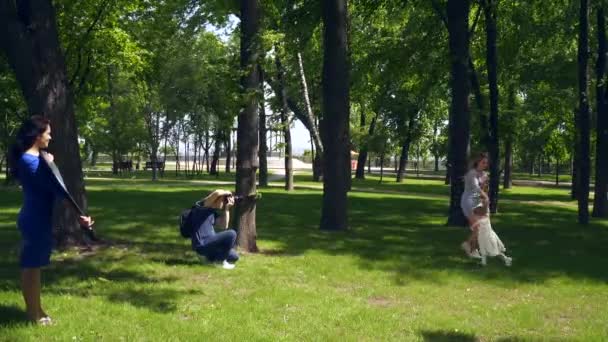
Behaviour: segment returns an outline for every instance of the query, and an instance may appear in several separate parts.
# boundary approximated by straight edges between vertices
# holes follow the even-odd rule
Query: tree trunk
[[[118,154],[115,149],[113,149],[111,155],[112,153],[112,175],[118,175],[118,159],[117,154]]]
[[[323,165],[322,159],[324,154],[319,152],[323,150],[322,142],[315,137],[320,135],[320,129],[318,129],[315,120],[308,114],[306,110],[301,109],[299,105],[291,98],[287,94],[286,97],[289,108],[297,119],[301,121],[304,126],[306,127],[313,138],[313,142],[317,150],[313,163],[313,181],[319,181],[322,179]],[[275,93],[279,93],[278,82],[275,82],[269,79],[268,82]],[[272,152],[272,136],[271,139],[271,147],[269,148]]]
[[[61,49],[57,30],[55,10],[50,0],[32,1],[0,1],[0,46],[4,52],[22,90],[30,114],[42,114],[51,119],[54,139],[50,147],[68,189],[80,207],[87,211],[87,202],[78,142],[73,99],[68,83],[65,59]],[[59,247],[84,242],[82,231],[79,227],[75,211],[58,205],[55,214],[54,227],[59,227],[56,243]]]
[[[558,186],[559,186],[559,169],[560,163],[559,159],[556,159],[555,170],[555,174],[556,176],[555,181],[555,185]]]
[[[421,157],[420,158],[421,154],[420,150],[420,146],[418,143],[417,148],[417,152],[416,159],[415,163],[416,177],[419,178],[420,172],[420,165],[419,165]]]
[[[236,150],[237,146],[237,132],[235,129],[235,133],[233,137],[232,144]],[[234,152],[234,155],[232,159],[232,167],[235,171],[236,169],[236,152]]]
[[[394,172],[396,173],[398,172],[399,162],[399,155],[396,155],[392,158],[394,158]],[[407,160],[406,163],[407,165]]]
[[[470,0],[449,0],[447,9],[448,17],[449,46],[451,65],[451,92],[452,96],[450,110],[449,137],[449,148],[450,178],[451,188],[448,224],[463,226],[467,223],[460,205],[460,201],[464,188],[464,176],[467,171],[467,159],[470,137],[470,119],[468,102],[469,86],[467,78],[469,54],[468,21]]]
[[[96,166],[98,158],[99,151],[95,148],[94,148],[92,152],[91,161],[91,166],[92,168]]]
[[[533,176],[535,171],[535,158],[533,155],[530,160],[530,162],[529,167],[530,165],[529,174],[531,176]]]
[[[294,189],[293,181],[292,150],[290,128],[291,121],[289,117],[289,110],[286,98],[286,92],[285,71],[282,65],[278,52],[275,56],[275,62],[277,69],[277,74],[279,85],[279,92],[277,96],[281,105],[280,119],[285,141],[284,147],[285,151],[285,158],[284,162],[285,168],[285,190],[290,191]]]
[[[323,154],[317,151],[315,154],[313,162],[313,181],[318,182],[322,181],[323,177],[323,163],[322,158],[323,160]]]
[[[579,159],[577,164],[578,168],[577,174],[578,178],[577,194],[578,202],[578,222],[581,224],[588,224],[589,220],[589,210],[588,206],[589,198],[590,162],[590,113],[588,93],[589,87],[588,72],[589,46],[588,39],[589,25],[588,21],[589,17],[589,9],[588,0],[580,0],[580,15],[579,30],[578,53],[578,69],[579,91],[579,116],[578,120],[579,126],[578,157]]]
[[[184,152],[184,167],[185,175],[188,175],[189,169],[189,160],[190,156],[189,155],[190,147],[188,135],[184,129],[184,143],[185,147]]]
[[[221,143],[222,139],[221,137],[221,133],[218,131],[216,135],[214,147],[214,151],[211,163],[210,174],[213,175],[219,176],[219,162]]]
[[[112,69],[109,64],[107,67],[107,75],[108,91],[107,95],[109,101],[108,114],[110,124],[110,128],[111,132],[118,133],[118,122],[117,124],[115,105],[113,93],[113,84]],[[111,144],[112,152],[112,175],[118,175],[119,171],[118,164],[119,161],[117,145],[115,140],[112,140]]]
[[[193,147],[194,151],[193,149],[192,164],[191,173],[193,176],[196,170],[197,158],[197,145],[198,147],[197,140],[198,138],[196,134],[194,134],[194,137],[192,143]],[[190,168],[188,165],[188,170],[190,170]]]
[[[359,150],[359,154],[357,160],[357,165],[355,173],[355,178],[358,179],[365,179],[364,170],[365,164],[365,160],[367,157],[367,152],[363,142]],[[365,115],[365,111],[362,105],[361,109],[360,118],[360,127],[362,131],[365,128],[366,124]],[[365,149],[365,155],[364,157],[363,153]]]
[[[312,135],[309,134],[310,140],[310,149],[311,161],[314,160],[315,156],[315,151],[313,139]]]
[[[412,139],[413,132],[415,123],[416,123],[417,117],[416,115],[412,114],[409,120],[408,125],[406,136],[402,146],[402,149],[399,161],[399,166],[396,181],[399,183],[401,183],[405,177],[407,164],[409,157],[409,150]]]
[[[359,153],[355,178],[360,179],[365,179],[365,166],[367,160],[368,162],[368,173],[371,173],[371,163],[368,159],[368,153],[369,147],[367,142],[361,148]],[[379,115],[375,115],[370,124],[368,132],[368,137],[373,136],[378,116]]]
[[[321,180],[323,175],[322,161],[323,151],[323,147],[318,128],[316,125],[309,94],[301,53],[299,51],[297,54],[299,67],[300,79],[307,115],[312,129],[308,129],[312,138],[317,151],[313,164],[313,181],[317,182]]]
[[[608,217],[608,105],[606,101],[606,97],[608,90],[606,86],[606,66],[608,50],[606,43],[606,33],[604,11],[604,7],[600,6],[597,14],[598,22],[598,43],[599,41],[597,68],[597,92],[596,96],[597,100],[596,137],[595,187],[594,192],[594,202],[592,214],[593,217]]]
[[[284,159],[285,167],[285,190],[290,191],[294,190],[293,164],[292,143],[290,129],[290,123],[291,121],[286,113],[281,118],[284,131],[285,141],[285,155]],[[287,107],[284,108],[287,110]]]
[[[163,162],[166,162],[167,150],[167,137],[166,134],[164,138],[163,155]]]
[[[571,187],[571,199],[577,199],[578,175],[578,149],[575,145],[574,151],[572,152],[573,156],[571,163],[571,176],[572,180]],[[575,141],[578,141],[578,131],[577,133],[578,128],[575,128]],[[578,120],[578,115],[579,114],[575,113],[575,122],[579,121]],[[576,123],[576,127],[578,127],[578,122]]]
[[[434,171],[437,172],[439,171],[439,153],[438,151],[439,149],[437,141],[438,128],[438,124],[439,124],[437,120],[434,121],[433,134],[433,146],[434,166]]]
[[[490,92],[490,109],[489,132],[488,147],[490,163],[490,174],[489,187],[490,209],[490,213],[497,213],[499,191],[500,175],[499,171],[500,167],[499,144],[498,121],[498,109],[499,95],[497,75],[497,47],[496,43],[497,37],[496,19],[497,13],[497,0],[485,0],[484,8],[486,27],[486,44],[487,48],[486,61],[488,72],[488,81]]]
[[[311,134],[311,146],[313,174],[313,181],[318,182],[322,180],[322,153],[321,153],[315,149],[314,139]]]
[[[510,189],[512,186],[512,178],[513,156],[513,138],[515,129],[514,124],[515,122],[513,118],[515,111],[515,104],[516,96],[514,87],[511,85],[508,89],[508,110],[509,114],[507,116],[509,124],[509,130],[505,137],[505,159],[504,164],[503,187],[505,189]]]
[[[282,144],[282,140],[283,136],[281,133],[283,132],[280,130],[278,132],[277,130],[275,146],[277,146],[277,149],[279,158],[283,157],[283,150],[279,148],[278,147]]]
[[[322,213],[320,227],[324,230],[348,230],[348,209],[347,192],[349,188],[350,180],[349,95],[349,68],[348,51],[347,0],[328,0],[322,2],[324,27],[323,34],[324,49],[322,78],[323,98],[323,117],[321,123],[321,132],[324,150],[324,173],[323,181],[324,185]]]
[[[386,147],[386,143],[385,143],[381,152],[380,159],[380,176],[379,183],[382,183],[383,179],[384,167],[385,151]]]
[[[513,154],[512,137],[508,135],[505,145],[505,157],[504,170],[503,189],[510,189],[512,186],[512,156]]]
[[[211,139],[208,128],[205,131],[204,156],[206,168],[206,172],[210,174],[210,157],[209,159],[211,144]]]
[[[259,162],[259,183],[260,187],[268,187],[268,169],[267,156],[268,152],[267,139],[266,114],[265,109],[265,94],[264,89],[265,73],[263,69],[259,66],[260,83],[260,87],[262,90],[260,93],[259,116],[259,150],[258,154]]]
[[[176,132],[175,133],[175,140],[174,142],[176,146],[176,152],[175,157],[176,161],[175,168],[176,176],[180,175],[179,174],[180,166],[180,155],[179,157],[180,149],[180,124],[178,120],[178,123],[175,128]]]
[[[395,182],[402,183],[406,175],[406,168],[408,163],[409,157],[409,150],[411,142],[409,135],[405,140],[402,146],[401,152],[399,160],[399,165],[396,180],[397,181]]]
[[[156,113],[147,109],[148,117],[148,127],[151,140],[150,149],[151,147],[150,154],[152,165],[152,181],[158,181],[158,173],[157,166],[158,156],[160,121],[160,113]]]
[[[246,196],[256,193],[256,177],[259,133],[258,112],[258,99],[256,95],[260,91],[259,63],[260,49],[259,24],[259,16],[260,12],[258,0],[241,0],[240,5],[241,33],[240,58],[240,64],[242,72],[241,85],[245,101],[243,110],[238,115],[237,143],[236,188],[237,195]],[[251,196],[238,201],[235,212],[235,222],[238,229],[238,245],[247,252],[258,252],[256,225],[256,198]]]
[[[224,142],[226,153],[226,158],[225,171],[228,175],[231,171],[231,156],[232,152],[231,137],[231,131],[229,128],[226,132],[226,137],[227,137]]]

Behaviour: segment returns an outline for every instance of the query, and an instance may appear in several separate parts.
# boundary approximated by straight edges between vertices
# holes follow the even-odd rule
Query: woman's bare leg
[[[23,268],[21,275],[21,285],[28,318],[33,321],[37,321],[46,315],[42,309],[40,297],[41,291],[41,285],[40,268]]]

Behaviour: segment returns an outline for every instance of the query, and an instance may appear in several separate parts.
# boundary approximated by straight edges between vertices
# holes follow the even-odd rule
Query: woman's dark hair
[[[488,153],[486,152],[482,152],[477,154],[472,158],[471,166],[472,164],[472,168],[477,168],[478,165],[481,160],[485,159],[489,160]]]
[[[37,138],[44,133],[50,124],[50,120],[40,115],[35,115],[24,121],[20,127],[15,138],[15,142],[10,148],[8,161],[12,176],[16,178],[18,173],[18,169],[19,161],[24,152],[33,146]]]

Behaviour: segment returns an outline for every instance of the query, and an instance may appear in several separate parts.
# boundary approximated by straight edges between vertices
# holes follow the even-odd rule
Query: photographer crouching
[[[239,257],[233,248],[235,244],[237,235],[236,231],[228,229],[230,210],[235,205],[235,198],[230,191],[222,190],[215,190],[201,201],[197,203],[197,210],[193,210],[191,220],[194,225],[191,238],[193,250],[197,252],[202,259],[204,258],[210,262],[221,262],[224,269],[234,269]],[[223,229],[223,231],[216,233],[213,226]]]

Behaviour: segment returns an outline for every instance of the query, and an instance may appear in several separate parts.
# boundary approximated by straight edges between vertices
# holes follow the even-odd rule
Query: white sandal
[[[468,257],[473,258],[477,258],[477,259],[481,258],[481,256],[478,250],[471,251],[471,247],[468,241],[464,241],[461,245],[461,247],[467,255]]]
[[[37,322],[39,325],[44,326],[49,326],[55,324],[49,316],[45,316],[45,317],[40,318]]]

